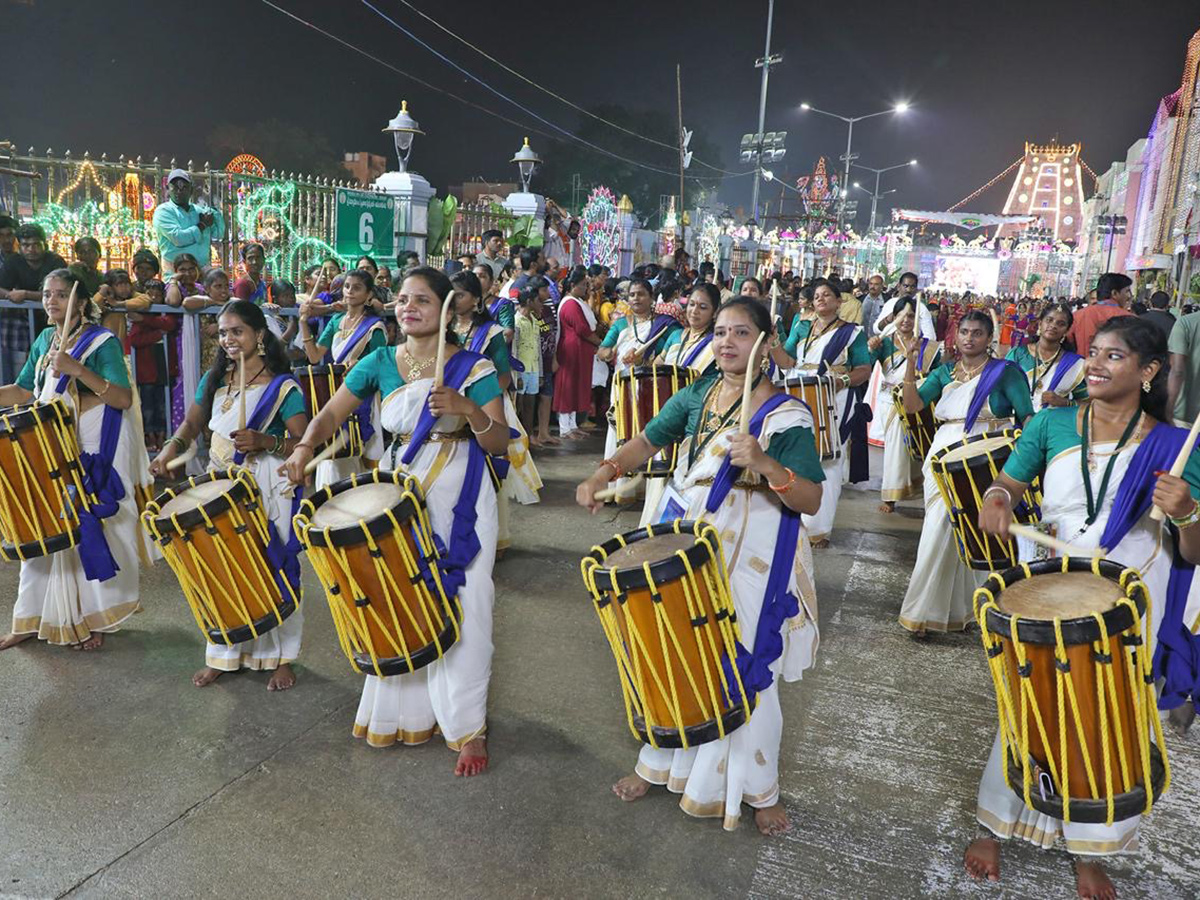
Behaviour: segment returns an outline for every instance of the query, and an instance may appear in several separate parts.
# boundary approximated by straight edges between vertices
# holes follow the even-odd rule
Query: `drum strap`
[[[1084,527],[1090,527],[1096,520],[1102,508],[1116,460],[1130,438],[1142,417],[1143,413],[1139,406],[1129,421],[1115,449],[1108,459],[1097,494],[1093,492],[1090,470],[1091,457],[1090,428],[1094,407],[1090,404],[1083,416],[1080,460],[1081,476],[1085,489],[1088,516]]]

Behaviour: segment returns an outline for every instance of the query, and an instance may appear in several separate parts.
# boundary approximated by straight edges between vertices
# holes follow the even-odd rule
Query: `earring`
[[[261,357],[265,356],[265,351],[264,344],[262,336],[258,337],[257,350],[257,355]]]
[[[1150,393],[1152,386],[1150,380],[1144,380],[1142,383],[1142,389],[1146,394]]]

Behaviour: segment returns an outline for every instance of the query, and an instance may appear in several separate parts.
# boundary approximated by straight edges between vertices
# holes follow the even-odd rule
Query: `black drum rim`
[[[443,609],[446,621],[436,640],[428,644],[410,655],[411,663],[403,657],[378,658],[378,670],[384,676],[407,674],[417,671],[445,656],[460,639],[461,621],[460,606],[451,599],[448,609]],[[376,667],[368,655],[355,651],[353,655],[353,664],[360,671],[368,675],[376,674]],[[439,642],[442,652],[438,652]]]
[[[55,535],[45,540],[45,552],[42,548],[42,542],[34,541],[18,545],[6,541],[0,543],[0,557],[10,562],[47,556],[78,545],[80,537],[80,529],[78,525],[68,530]]]
[[[70,409],[60,402],[41,403],[36,402],[27,404],[18,404],[13,406],[0,408],[0,437],[12,437],[31,425],[60,420],[65,424],[73,424],[74,418]]]
[[[258,489],[239,477],[236,468],[209,472],[188,479],[186,486],[178,489],[167,489],[154,498],[153,523],[156,531],[163,535],[164,541],[168,541],[173,535],[185,533],[195,527],[206,526],[208,521],[216,518],[231,509],[234,501],[240,501],[249,509],[256,508],[261,495]],[[161,508],[187,490],[213,481],[229,481],[229,488],[219,496],[205,503],[171,517],[161,517]]]
[[[351,547],[367,543],[360,523],[333,528],[320,527],[312,523],[312,518],[320,507],[331,498],[354,488],[370,484],[393,484],[401,488],[403,492],[398,502],[387,510],[380,512],[366,523],[369,534],[375,539],[393,532],[393,524],[388,512],[401,524],[416,518],[421,507],[425,505],[424,497],[418,481],[399,470],[383,473],[377,468],[365,473],[356,473],[325,487],[302,501],[299,513],[309,520],[302,525],[308,543],[316,547]]]
[[[1069,798],[1070,821],[1085,824],[1101,824],[1108,822],[1108,804],[1107,799]],[[1138,784],[1133,790],[1113,796],[1113,821],[1123,821],[1145,813],[1147,796],[1145,784]],[[1166,778],[1166,770],[1161,751],[1156,744],[1150,743],[1150,778],[1153,804],[1162,796]],[[1030,792],[1030,802],[1035,810],[1058,820],[1064,820],[1064,798],[1060,796],[1043,798],[1034,784]],[[1023,772],[1010,753],[1007,761],[1009,781],[1013,791],[1024,801]],[[1031,764],[1042,765],[1031,757]]]
[[[676,372],[680,381],[690,380],[688,373],[692,372],[690,368],[673,364],[651,364],[631,367],[629,373],[635,378],[669,377]]]
[[[698,520],[675,520],[633,530],[608,540],[594,548],[587,556],[599,562],[592,576],[597,588],[606,592],[645,588],[649,587],[643,565],[616,569],[605,565],[605,560],[613,553],[629,545],[661,535],[677,533],[694,537],[696,542],[682,551],[693,571],[714,557],[709,547],[696,532],[697,528],[708,524]],[[649,563],[650,577],[656,585],[684,577],[689,570],[678,553],[672,553],[669,557]]]
[[[994,431],[989,431],[963,438],[941,448],[929,457],[931,466],[936,466],[947,472],[955,472],[964,471],[969,468],[968,462],[977,461],[979,457],[966,457],[948,462],[944,461],[946,454],[961,447],[977,443],[990,438],[1005,437],[1015,442],[1022,431],[1018,428],[1005,428]],[[993,455],[1003,452],[1005,459],[1012,453],[1013,445],[997,448]]]
[[[252,629],[250,625],[241,625],[227,630],[224,635],[219,628],[211,628],[205,630],[210,641],[215,644],[230,646],[250,640],[269,632],[287,620],[297,607],[296,601],[292,597],[288,597],[281,602],[277,608],[278,615],[270,613],[255,621]]]
[[[988,606],[985,619],[987,630],[996,637],[1012,639],[1011,614],[997,608],[1005,588],[1036,575],[1063,573],[1063,558],[1033,561],[992,573],[979,590],[989,590],[997,603]],[[1103,637],[1093,616],[1060,620],[1063,642],[1067,645],[1091,644]],[[1055,646],[1058,642],[1053,620],[1020,618],[1017,623],[1017,639],[1024,643]],[[1092,560],[1078,557],[1067,557],[1065,571],[1096,574],[1120,586],[1120,575],[1129,568],[1107,559],[1099,560],[1094,570]],[[1126,603],[1120,603],[1100,615],[1111,641],[1120,641],[1120,635],[1134,625],[1134,617]],[[1142,588],[1125,593],[1134,603],[1139,621],[1146,613],[1145,584],[1138,576],[1129,582]]]
[[[716,741],[729,734],[746,723],[748,718],[745,703],[739,703],[722,713],[719,719],[712,719],[700,724],[686,727],[682,731],[686,738],[686,746],[691,747]],[[633,718],[633,727],[639,739],[648,744],[665,749],[682,749],[685,745],[677,728],[665,726],[654,726],[648,729],[644,717],[636,714]]]

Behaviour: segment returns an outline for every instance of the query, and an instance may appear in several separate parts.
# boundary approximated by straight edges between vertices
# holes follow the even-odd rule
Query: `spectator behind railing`
[[[143,248],[134,253],[132,264],[132,276],[135,287],[138,291],[147,292],[147,284],[153,280],[158,280],[161,273],[161,267],[157,256],[151,250]],[[155,302],[164,302],[161,299]]]
[[[52,271],[68,268],[66,262],[59,255],[48,251],[45,232],[39,225],[25,224],[16,229],[15,235],[20,253],[6,257],[0,276],[0,298],[18,302],[41,303],[43,279]],[[32,343],[28,315],[23,311],[3,310],[0,314],[0,380],[11,381],[15,379],[25,361]],[[40,332],[47,319],[39,307],[34,316],[34,332]]]
[[[132,349],[136,379],[142,406],[142,413],[147,449],[154,451],[160,450],[168,430],[167,414],[168,404],[167,390],[179,376],[178,352],[174,341],[165,341],[167,349],[165,353],[163,337],[179,330],[181,317],[176,314],[146,314],[131,311],[128,316],[130,322],[129,343]],[[162,282],[147,282],[148,291],[161,293],[157,302],[161,302]]]
[[[122,269],[114,269],[105,274],[103,282],[93,298],[102,312],[102,325],[117,335],[124,347],[127,330],[126,313],[140,313],[147,309],[151,302],[147,295],[135,292],[128,272]]]
[[[98,240],[90,235],[74,240],[73,249],[76,261],[68,268],[77,276],[92,296],[96,295],[104,281],[104,275],[97,268],[102,255],[102,249]]]
[[[268,286],[263,274],[265,265],[265,249],[261,243],[251,242],[244,245],[240,251],[246,274],[233,285],[232,293],[236,298],[253,302],[261,306],[266,300]]]
[[[17,227],[16,221],[10,215],[0,214],[0,270],[3,266],[4,258],[17,252],[17,243],[15,234]]]
[[[221,212],[199,202],[193,203],[194,189],[190,174],[181,169],[173,169],[168,176],[170,198],[155,209],[153,221],[158,246],[162,255],[164,265],[169,269],[173,269],[178,259],[185,254],[206,264],[211,257],[211,242],[224,238],[225,224]]]

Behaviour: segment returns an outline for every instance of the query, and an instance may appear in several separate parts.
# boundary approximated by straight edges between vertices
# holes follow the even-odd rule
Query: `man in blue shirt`
[[[192,201],[194,191],[191,175],[182,169],[173,169],[168,178],[170,199],[157,207],[154,213],[153,220],[159,250],[165,266],[170,269],[175,258],[182,253],[192,254],[203,268],[211,258],[210,242],[224,238],[225,223],[219,211]]]

